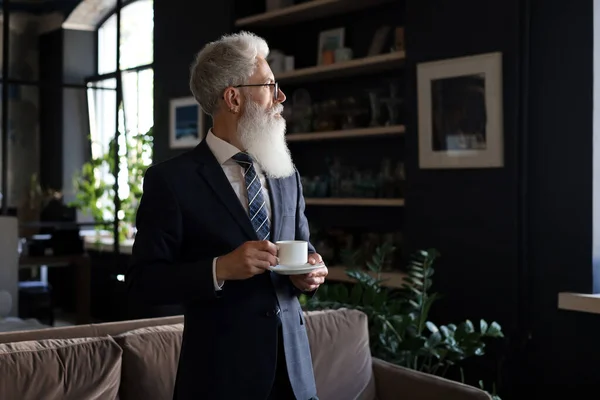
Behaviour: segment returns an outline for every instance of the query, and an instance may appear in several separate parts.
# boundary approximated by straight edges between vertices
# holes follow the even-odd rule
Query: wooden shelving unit
[[[392,288],[402,288],[404,282],[407,275],[401,272],[382,272],[380,277],[385,282],[381,282],[381,286]],[[341,282],[345,282],[352,283],[356,281],[349,277],[346,273],[347,268],[342,266],[333,266],[328,268],[328,275],[326,281]],[[375,273],[369,271],[369,276],[376,277]]]
[[[395,125],[393,126],[376,127],[368,128],[363,128],[346,130],[315,132],[296,133],[286,135],[288,143],[289,142],[312,141],[338,139],[382,136],[388,136],[401,135],[405,133],[405,125]]]
[[[392,0],[314,0],[304,3],[242,18],[235,21],[235,27],[241,28],[275,26],[279,26],[292,23],[296,23],[359,10],[391,2]]]
[[[348,61],[335,63],[327,65],[322,65],[299,69],[281,73],[276,76],[277,81],[282,84],[287,84],[304,82],[308,81],[312,82],[334,78],[376,73],[398,68],[403,64],[405,57],[405,52],[398,51],[369,57],[359,58]]]
[[[358,206],[381,207],[400,207],[404,206],[404,199],[371,198],[305,198],[305,205],[324,206]]]
[[[402,79],[402,71],[407,57],[405,51],[389,51],[402,41],[396,37],[396,28],[403,26],[402,9],[406,6],[399,0],[310,0],[289,7],[248,16],[235,20],[236,31],[256,29],[269,42],[273,38],[281,39],[281,35],[289,35],[306,29],[307,39],[299,45],[304,48],[292,47],[294,42],[273,39],[274,46],[287,55],[294,56],[296,69],[284,72],[275,73],[275,78],[292,101],[284,105],[293,104],[293,92],[300,88],[310,92],[314,115],[307,116],[312,124],[319,119],[318,103],[343,96],[361,96],[363,101],[369,100],[368,107],[373,107],[365,90],[368,86],[381,91],[383,98],[391,91],[390,82]],[[377,169],[381,159],[390,159],[394,175],[401,167],[406,127],[400,118],[396,125],[314,132],[288,133],[286,137],[292,152],[302,171],[302,162],[311,162],[313,147],[322,147],[318,152],[339,158],[343,165],[351,167],[356,153],[362,157],[366,148],[378,156],[373,158],[371,163],[356,163],[357,168]],[[311,213],[312,222],[321,228],[326,237],[328,228],[334,228],[338,226],[359,241],[362,233],[379,233],[381,227],[386,233],[397,233],[401,228],[402,218],[391,218],[404,212],[405,200],[401,198],[362,198],[354,197],[332,198],[319,198],[307,196],[304,200]],[[354,59],[325,65],[314,65],[313,55],[317,52],[319,41],[318,32],[344,27],[348,38],[342,45],[353,49]],[[402,288],[406,275],[401,272],[386,272],[381,274],[382,285],[391,288]],[[343,266],[331,266],[327,280],[331,282],[355,282],[344,272],[348,269]],[[391,29],[385,38],[378,36],[377,29],[388,25]],[[307,169],[307,177],[327,173],[319,168]],[[401,91],[406,87],[398,81],[396,89]],[[372,46],[378,54],[367,56]],[[378,123],[383,124],[386,117],[382,115]],[[357,16],[351,13],[359,14],[360,22],[354,22]],[[344,110],[335,110],[337,118]],[[403,94],[396,92],[395,96],[401,98]],[[301,142],[307,142],[310,146],[304,146]],[[407,111],[399,109],[401,115]],[[371,217],[384,219],[375,221]],[[358,247],[362,243],[352,243]]]

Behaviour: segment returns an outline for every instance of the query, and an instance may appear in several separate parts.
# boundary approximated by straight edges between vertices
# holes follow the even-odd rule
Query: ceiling
[[[9,0],[10,8],[11,11],[17,11],[26,12],[34,14],[45,14],[55,12],[59,12],[65,15],[69,15],[82,0]],[[0,0],[0,6],[2,6],[3,0]]]

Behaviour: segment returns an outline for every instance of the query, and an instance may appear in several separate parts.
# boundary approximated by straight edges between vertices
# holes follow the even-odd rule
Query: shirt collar
[[[238,148],[223,140],[217,137],[212,131],[212,129],[210,129],[206,137],[206,141],[208,146],[216,158],[220,165],[222,165],[229,160],[236,154],[240,152]]]

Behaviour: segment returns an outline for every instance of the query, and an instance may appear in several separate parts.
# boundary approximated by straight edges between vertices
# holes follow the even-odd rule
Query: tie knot
[[[243,152],[240,152],[236,154],[231,158],[234,160],[241,166],[245,169],[247,169],[253,164],[253,160],[251,156],[247,153]]]

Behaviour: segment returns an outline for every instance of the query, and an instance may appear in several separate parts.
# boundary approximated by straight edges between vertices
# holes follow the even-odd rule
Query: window
[[[99,190],[93,214],[95,219],[114,220],[116,215],[123,236],[129,236],[128,232],[133,224],[138,201],[141,194],[141,182],[144,170],[151,163],[152,149],[151,133],[153,122],[153,0],[139,0],[128,4],[108,17],[98,28],[98,75],[87,80],[92,154],[91,168],[93,177]],[[118,149],[118,169],[111,169],[115,155],[115,142]],[[114,194],[116,176],[118,199]],[[120,30],[116,29],[120,13]]]

